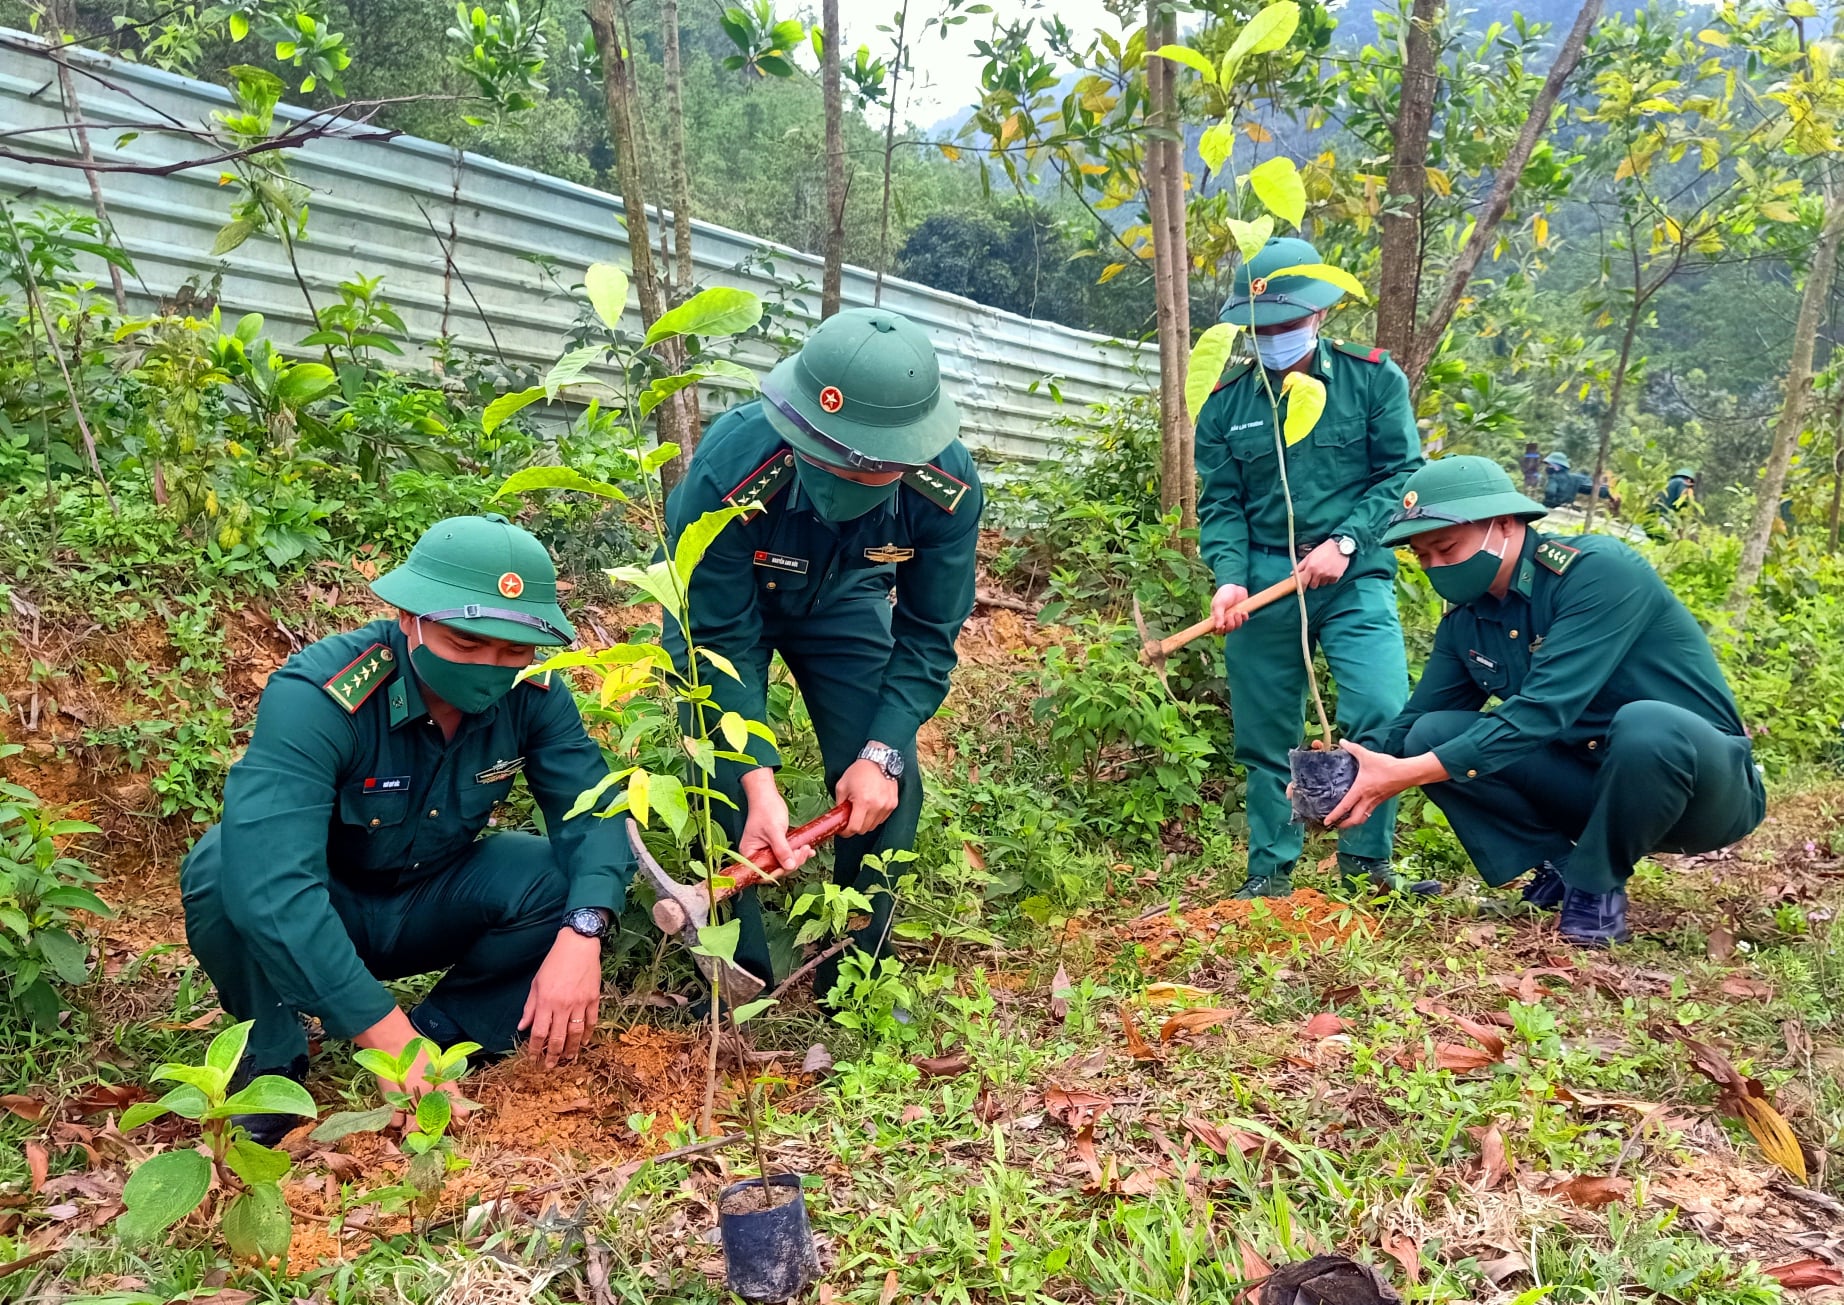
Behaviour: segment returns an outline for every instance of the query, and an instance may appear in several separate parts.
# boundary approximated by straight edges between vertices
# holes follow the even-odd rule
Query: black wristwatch
[[[601,908],[577,908],[566,913],[563,924],[579,935],[591,938],[602,938],[608,933],[611,922],[611,913]]]
[[[879,744],[871,743],[864,746],[858,754],[859,759],[870,760],[877,764],[888,779],[895,781],[903,775],[905,767],[904,758],[898,750]]]

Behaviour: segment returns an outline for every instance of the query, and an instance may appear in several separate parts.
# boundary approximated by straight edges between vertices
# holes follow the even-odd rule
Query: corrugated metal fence
[[[628,262],[619,197],[419,139],[401,138],[380,145],[321,139],[288,154],[291,170],[312,192],[308,239],[296,247],[302,277],[318,305],[337,300],[336,285],[358,273],[384,276],[384,294],[404,316],[412,341],[448,335],[461,345],[490,354],[495,346],[466,292],[478,296],[505,359],[544,368],[562,352],[575,310],[543,270],[553,260],[558,280],[573,285],[592,261]],[[935,341],[948,382],[966,417],[963,439],[986,456],[1027,461],[1048,455],[1055,433],[1046,424],[1061,411],[1146,387],[1157,357],[1136,345],[994,310],[908,281],[886,279],[882,303],[924,324]],[[216,233],[229,216],[217,169],[203,166],[162,177],[106,172],[101,179],[111,218],[138,271],[131,289],[143,311],[193,277],[222,270],[221,304],[227,317],[260,311],[277,341],[298,339],[313,327],[279,241],[258,236],[221,259],[210,254]],[[818,312],[819,259],[710,224],[695,223],[694,248],[698,283],[739,285],[787,306],[791,325],[802,335]],[[70,49],[85,121],[102,124],[147,121],[148,105],[188,126],[231,104],[221,87]],[[23,48],[34,38],[0,28],[0,125],[27,128],[66,122],[53,65]],[[0,160],[0,192],[90,209],[86,180],[79,170]],[[160,165],[196,155],[198,146],[173,137],[144,135],[117,147],[118,129],[94,128],[90,140],[98,159]],[[77,149],[67,131],[11,136],[9,144],[73,157]],[[871,304],[874,275],[848,266],[842,287],[846,306]],[[770,346],[750,345],[739,359],[762,371],[775,360]],[[445,240],[466,287],[448,273]],[[308,114],[285,106],[277,116],[297,120]],[[640,328],[630,292],[630,325]]]

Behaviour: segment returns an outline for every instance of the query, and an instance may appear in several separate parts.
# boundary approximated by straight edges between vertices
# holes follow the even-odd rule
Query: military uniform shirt
[[[1347,577],[1395,574],[1394,553],[1377,545],[1382,530],[1400,503],[1403,481],[1424,463],[1407,378],[1382,349],[1359,348],[1321,338],[1308,372],[1326,384],[1326,406],[1311,434],[1285,451],[1295,513],[1295,539],[1303,547],[1344,535],[1354,539],[1359,547],[1347,570]],[[1247,359],[1232,365],[1198,417],[1194,457],[1201,482],[1198,503],[1201,551],[1218,584],[1248,585],[1250,547],[1285,553],[1288,547],[1287,501],[1278,466],[1275,418],[1259,366]],[[1271,372],[1268,378],[1278,391],[1282,376]],[[1280,399],[1282,425],[1290,399]]]
[[[1553,743],[1579,748],[1586,758],[1597,752],[1617,710],[1633,701],[1656,700],[1693,712],[1727,735],[1747,737],[1736,705],[1703,630],[1648,563],[1627,544],[1605,536],[1573,536],[1565,543],[1531,529],[1504,599],[1488,596],[1448,612],[1438,627],[1433,652],[1406,709],[1390,727],[1383,751],[1398,756],[1417,717],[1442,710],[1478,710],[1493,698],[1501,704],[1461,735],[1433,750],[1453,781],[1459,783],[1502,769],[1538,747]]]
[[[880,702],[865,737],[901,751],[910,747],[920,726],[940,709],[957,659],[955,640],[974,603],[976,539],[983,500],[972,455],[956,440],[930,466],[908,473],[892,497],[856,520],[835,523],[819,518],[800,486],[792,452],[763,415],[759,400],[724,413],[704,434],[687,475],[667,503],[668,531],[674,541],[688,524],[723,506],[760,501],[763,509],[726,526],[703,557],[690,584],[690,613],[693,642],[737,661],[761,643],[767,623],[819,616],[839,596],[869,583],[897,593],[891,623],[894,646],[877,693]],[[705,668],[716,704],[751,720],[765,721],[767,683],[741,682]],[[761,765],[779,766],[775,746],[752,735],[745,750]]]
[[[321,1014],[330,1032],[345,1037],[376,1024],[396,1003],[365,967],[327,895],[330,877],[358,890],[386,890],[441,870],[473,842],[521,773],[541,809],[556,862],[571,881],[568,906],[620,909],[635,866],[619,821],[563,816],[609,770],[598,746],[588,737],[571,692],[560,680],[552,689],[527,680],[484,712],[463,716],[452,741],[430,717],[407,659],[407,641],[395,620],[384,620],[313,643],[275,672],[264,689],[250,746],[228,774],[220,833],[229,913],[281,996],[294,1008]]]

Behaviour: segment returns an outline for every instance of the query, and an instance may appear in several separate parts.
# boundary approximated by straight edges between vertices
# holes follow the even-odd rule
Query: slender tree
[[[1438,86],[1435,29],[1445,11],[1445,0],[1414,0],[1403,36],[1403,59],[1399,89],[1399,109],[1393,126],[1394,152],[1386,183],[1386,197],[1379,220],[1381,228],[1381,261],[1376,309],[1377,343],[1399,357],[1408,357],[1416,336],[1423,255],[1422,208],[1427,185],[1429,141]]]
[[[847,191],[840,60],[841,30],[838,0],[822,0],[822,81],[826,159],[826,200],[828,225],[824,237],[821,307],[822,319],[836,314],[841,306]]]

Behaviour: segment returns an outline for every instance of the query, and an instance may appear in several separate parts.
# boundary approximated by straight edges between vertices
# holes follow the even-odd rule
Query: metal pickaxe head
[[[657,898],[652,910],[653,921],[664,933],[676,935],[691,952],[700,971],[717,989],[722,1001],[734,1007],[752,1000],[766,987],[762,979],[735,963],[704,952],[700,945],[699,929],[710,922],[711,901],[706,885],[685,886],[670,877],[652,856],[642,839],[638,825],[631,817],[627,819],[628,838],[642,873],[655,890]]]
[[[1132,612],[1136,628],[1141,639],[1140,660],[1153,668],[1169,693],[1170,687],[1166,674],[1167,651],[1162,640],[1151,632],[1145,621],[1136,595],[1132,602]]]

